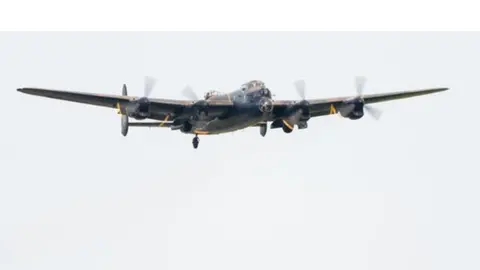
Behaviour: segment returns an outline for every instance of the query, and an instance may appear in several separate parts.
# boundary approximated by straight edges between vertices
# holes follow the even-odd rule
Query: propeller
[[[305,111],[305,107],[308,107],[308,103],[306,100],[306,84],[304,80],[298,80],[294,82],[294,83],[297,93],[300,97],[303,100],[301,101],[300,102],[301,106],[303,106],[302,110],[299,110],[295,113],[297,114],[296,117],[297,119],[303,112],[304,109]]]
[[[156,83],[156,79],[152,77],[148,76],[145,76],[144,87],[144,97],[148,97],[151,93]]]
[[[201,119],[207,116],[208,115],[208,111],[207,106],[208,108],[208,103],[205,99],[200,99],[191,86],[188,85],[184,87],[182,91],[182,95],[184,96],[188,99],[194,101],[192,102],[193,107],[194,119]]]
[[[363,93],[364,87],[366,83],[366,77],[362,76],[356,76],[355,79],[355,85],[357,93],[357,97],[363,102],[364,102],[363,97]],[[382,111],[371,106],[365,104],[364,107],[367,113],[369,113],[375,120],[379,120],[382,114]]]
[[[182,91],[182,94],[189,99],[194,100],[199,100],[198,96],[197,95],[193,90],[191,86],[187,85]]]
[[[376,120],[379,120],[382,114],[382,111],[369,105],[364,105],[364,107],[369,114]]]
[[[295,87],[298,94],[302,99],[303,100],[305,100],[306,95],[305,92],[306,85],[304,80],[298,80],[294,82]]]
[[[306,84],[304,80],[301,79],[299,80],[294,81],[294,85],[297,93],[300,97],[301,101],[297,103],[297,105],[299,109],[296,109],[295,113],[290,117],[292,124],[296,124],[300,119],[302,115],[309,115],[310,114],[308,106],[308,101],[306,101]]]
[[[137,119],[145,119],[149,114],[149,104],[148,97],[151,93],[156,83],[156,81],[153,77],[145,76],[144,81],[144,96],[139,98],[135,98],[135,100],[126,104],[121,107],[120,103],[117,103],[117,113],[121,115],[121,132],[123,136],[126,136],[128,132],[129,122],[129,117],[133,117]],[[128,96],[127,86],[123,83],[122,92],[122,96]]]
[[[366,83],[366,78],[363,76],[356,76],[355,79],[355,85],[357,92],[357,94],[359,97],[362,96],[365,83]]]

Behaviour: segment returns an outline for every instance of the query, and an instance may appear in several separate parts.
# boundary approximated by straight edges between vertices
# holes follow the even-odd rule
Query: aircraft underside
[[[211,135],[227,133],[232,132],[249,127],[258,123],[262,121],[262,116],[251,116],[246,114],[244,115],[237,115],[223,119],[215,119],[208,121],[198,121],[194,123],[194,127],[192,129],[189,133],[194,134],[207,135]]]
[[[192,130],[183,133],[196,134],[192,142],[194,148],[197,148],[199,143],[199,139],[198,135],[215,135],[227,133],[237,131],[251,126],[256,125],[263,120],[262,116],[252,115],[247,113],[243,114],[238,114],[227,118],[221,119],[216,118],[211,120],[205,121],[196,121],[192,123]],[[266,133],[266,124],[264,124],[265,127],[261,126],[261,131],[263,137]]]

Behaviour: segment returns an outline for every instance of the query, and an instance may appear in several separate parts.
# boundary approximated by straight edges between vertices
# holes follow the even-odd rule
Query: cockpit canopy
[[[257,80],[253,80],[248,82],[244,84],[243,84],[241,89],[244,91],[248,91],[257,90],[265,88],[265,84],[261,81]]]
[[[218,91],[214,90],[209,90],[211,91],[206,92],[204,96],[205,101],[206,100],[214,96],[222,95],[222,93]]]

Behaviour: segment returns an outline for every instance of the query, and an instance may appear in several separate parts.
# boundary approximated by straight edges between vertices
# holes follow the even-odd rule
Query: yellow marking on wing
[[[208,133],[210,132],[206,131],[195,130],[194,133],[200,135],[205,135],[210,134]]]
[[[286,120],[282,120],[285,125],[290,129],[293,130],[292,124],[291,126]]]
[[[332,103],[330,107],[330,112],[328,113],[332,114],[336,114],[337,112],[337,111],[334,105]]]
[[[118,114],[122,114],[120,104],[121,103],[117,102],[117,107],[116,105],[117,113]]]
[[[160,126],[162,127],[169,118],[169,117],[168,113],[162,122],[161,122]]]

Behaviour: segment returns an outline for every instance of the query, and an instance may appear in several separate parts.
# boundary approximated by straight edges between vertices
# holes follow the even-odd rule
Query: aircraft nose
[[[264,95],[270,98],[271,98],[271,91],[267,88],[265,88],[264,91]]]
[[[263,112],[271,112],[273,109],[273,102],[271,98],[264,98],[261,100],[260,107],[260,111]]]

